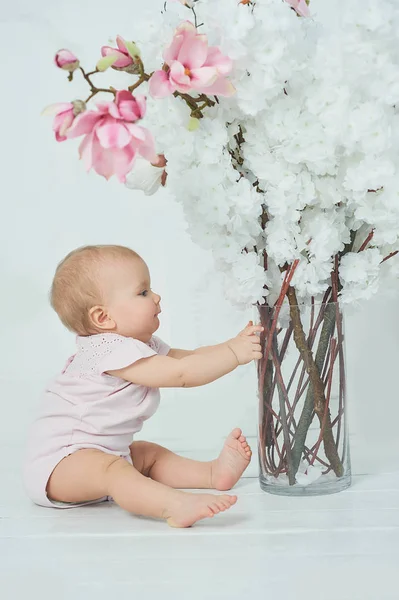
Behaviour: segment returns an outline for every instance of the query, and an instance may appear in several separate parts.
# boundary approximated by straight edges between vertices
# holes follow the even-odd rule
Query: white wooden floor
[[[0,596],[2,600],[37,599],[111,600],[154,600],[159,598],[185,600],[230,600],[279,598],[283,600],[399,600],[398,566],[399,562],[399,473],[357,476],[351,489],[338,495],[315,498],[291,499],[269,496],[261,491],[255,478],[243,479],[235,489],[240,501],[229,512],[185,530],[172,530],[162,522],[130,516],[112,504],[61,511],[32,506],[25,496],[21,485],[16,448],[2,447],[0,462],[1,488],[0,511]]]

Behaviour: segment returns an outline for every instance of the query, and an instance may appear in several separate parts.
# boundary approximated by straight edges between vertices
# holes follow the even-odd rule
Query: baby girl
[[[51,303],[64,325],[77,334],[77,351],[67,362],[62,372],[47,387],[38,417],[31,428],[24,477],[29,496],[37,504],[48,507],[66,508],[112,500],[131,513],[163,519],[172,527],[185,527],[230,508],[237,500],[236,496],[184,492],[180,489],[212,489],[227,491],[235,485],[250,462],[251,450],[240,429],[234,429],[228,437],[218,458],[209,462],[200,462],[181,457],[158,445],[143,441],[132,441],[134,434],[141,430],[144,421],[156,412],[160,399],[159,387],[201,387],[262,356],[258,333],[262,328],[249,324],[238,336],[221,344],[191,351],[172,349],[154,334],[159,326],[160,296],[153,291],[147,264],[133,250],[119,246],[87,246],[71,252],[57,267],[51,290]]]

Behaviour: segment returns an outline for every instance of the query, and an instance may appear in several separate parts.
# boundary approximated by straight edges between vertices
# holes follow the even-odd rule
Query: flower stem
[[[197,17],[194,7],[191,7],[191,10],[193,14],[194,18],[194,20],[195,28],[198,29],[198,24]]]
[[[85,100],[85,104],[86,103],[99,92],[110,93],[112,93],[115,97],[116,93],[116,91],[113,87],[107,88],[97,88],[92,82],[90,78],[91,75],[96,73],[98,72],[97,70],[87,73],[84,70],[81,66],[79,68],[85,80],[86,80],[90,87],[91,92],[87,99]]]
[[[132,92],[145,82],[149,80],[151,76],[143,72],[140,77],[136,83],[128,87],[128,89],[131,93]]]
[[[175,91],[173,95],[175,97],[181,97],[186,103],[191,110],[191,115],[189,116],[199,119],[203,118],[202,110],[207,106],[211,107],[215,105],[215,102],[213,101],[204,94],[202,94],[197,98],[192,97],[188,94]],[[204,102],[202,106],[197,105],[200,101]]]

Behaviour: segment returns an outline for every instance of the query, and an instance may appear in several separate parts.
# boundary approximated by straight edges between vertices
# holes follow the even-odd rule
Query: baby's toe
[[[236,428],[231,432],[230,436],[236,439],[240,439],[238,438],[242,437],[242,430],[240,428]]]
[[[224,507],[225,509],[230,508],[231,504],[231,502],[227,499],[223,499],[222,498],[221,503]]]

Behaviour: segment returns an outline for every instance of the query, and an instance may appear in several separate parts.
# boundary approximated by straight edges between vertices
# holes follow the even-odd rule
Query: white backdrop
[[[143,256],[150,266],[154,287],[162,296],[163,313],[160,335],[173,346],[188,347],[217,343],[232,336],[245,325],[252,312],[238,312],[226,303],[216,278],[212,278],[212,258],[193,244],[187,235],[180,206],[164,190],[150,199],[128,190],[115,181],[108,182],[94,174],[86,174],[77,156],[77,140],[58,145],[53,138],[50,120],[39,115],[43,107],[55,101],[67,101],[86,94],[86,87],[77,83],[69,84],[52,63],[54,52],[62,46],[71,49],[88,69],[94,67],[101,46],[119,34],[132,40],[135,35],[135,19],[143,4],[142,0],[88,0],[84,3],[80,0],[15,0],[0,11],[1,115],[1,288],[2,337],[0,369],[2,413],[0,424],[0,443],[23,444],[26,425],[33,415],[44,382],[61,368],[65,359],[74,351],[74,337],[62,327],[48,305],[47,295],[56,263],[75,246],[93,243],[116,243],[131,246]],[[348,317],[346,325],[353,462],[356,472],[396,469],[399,405],[397,382],[399,351],[398,293],[394,297],[374,300]],[[249,436],[256,436],[257,404],[255,393],[255,369],[250,365],[209,386],[191,390],[164,390],[161,409],[145,427],[142,437],[164,443],[175,449],[205,457],[212,452],[232,427],[240,425]],[[160,10],[162,0],[146,0],[145,4]]]

